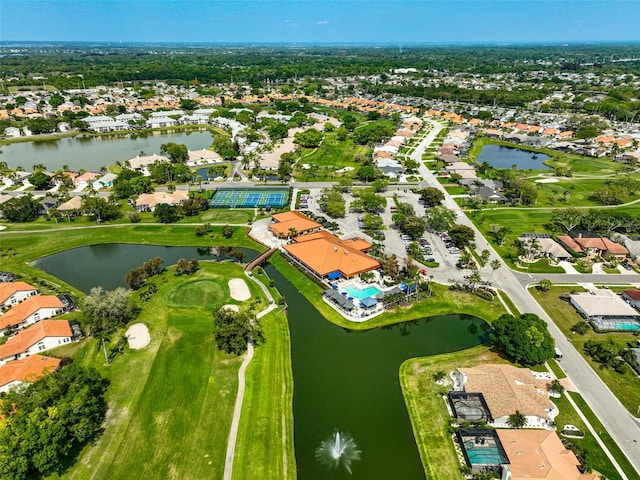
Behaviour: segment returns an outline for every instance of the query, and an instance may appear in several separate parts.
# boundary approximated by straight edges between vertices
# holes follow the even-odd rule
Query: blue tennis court
[[[255,189],[217,189],[209,201],[209,207],[214,208],[281,208],[288,204],[289,198],[289,188],[257,188]]]

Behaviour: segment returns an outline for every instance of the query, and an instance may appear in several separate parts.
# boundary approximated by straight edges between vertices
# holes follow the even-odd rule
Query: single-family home
[[[37,288],[25,282],[20,281],[18,282],[6,282],[0,283],[0,308],[7,308],[23,301],[30,297],[38,294]]]
[[[20,129],[16,127],[7,127],[4,132],[5,136],[8,137],[19,137],[21,136]]]
[[[82,206],[82,196],[73,196],[67,201],[63,203],[56,208],[57,211],[69,217],[78,215]]]
[[[531,371],[525,368],[519,368],[509,365],[483,364],[470,368],[458,368],[454,373],[456,391],[463,391],[469,393],[481,393],[489,411],[492,426],[506,428],[510,427],[508,420],[509,416],[514,414],[518,411],[526,416],[527,428],[552,428],[552,423],[559,411],[550,400],[547,390],[547,381],[535,378]]]
[[[174,119],[167,116],[155,116],[157,117],[152,117],[148,119],[145,123],[146,128],[155,128],[170,127],[176,125],[177,121]]]
[[[622,298],[633,307],[640,311],[640,289],[630,289],[622,292]]]
[[[566,448],[555,431],[501,429],[496,431],[503,449],[508,459],[508,464],[503,465],[501,480],[598,480],[600,476],[599,472],[581,473],[579,469],[580,463],[574,453]]]
[[[564,249],[560,244],[556,242],[546,234],[531,233],[527,234],[524,234],[518,238],[525,246],[531,250],[537,250],[539,255],[545,256],[555,261],[562,261],[570,258],[571,254]]]
[[[609,239],[593,233],[588,232],[586,233],[579,233],[573,236],[567,235],[559,235],[558,240],[563,246],[577,253],[583,253],[588,257],[600,256],[606,258],[613,256],[620,259],[625,258],[629,253],[628,249],[624,246]]]
[[[97,191],[105,188],[109,188],[113,186],[113,183],[118,176],[112,173],[107,173],[93,182],[93,188]]]
[[[60,367],[61,359],[43,356],[37,354],[16,360],[10,361],[0,366],[0,392],[7,392],[12,388],[26,382],[33,382],[47,374],[55,372]]]
[[[46,196],[38,201],[39,207],[39,214],[48,214],[52,210],[56,208],[58,204],[58,200],[50,196]]]
[[[6,364],[7,362],[49,350],[68,343],[73,340],[73,334],[71,326],[69,322],[65,320],[43,320],[27,328],[22,330],[12,337],[4,344],[0,346],[0,365]]]
[[[50,295],[32,295],[21,302],[11,307],[7,312],[0,316],[0,332],[25,326],[36,323],[39,321],[59,315],[64,312],[64,305],[56,296]]]
[[[613,291],[606,289],[595,289],[589,292],[581,292],[570,295],[570,302],[580,315],[592,323],[597,330],[603,330],[640,331],[640,312],[638,312]]]
[[[478,187],[472,187],[471,192],[479,201],[492,204],[505,203],[508,201],[508,198],[503,195],[492,188],[484,186]]]

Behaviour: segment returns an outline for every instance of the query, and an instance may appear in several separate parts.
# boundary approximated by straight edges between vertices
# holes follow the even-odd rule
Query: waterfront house
[[[552,421],[558,415],[558,410],[550,400],[547,390],[547,381],[537,379],[529,369],[505,365],[482,364],[471,368],[458,368],[453,374],[456,386],[455,390],[470,393],[481,393],[489,411],[489,417],[494,420],[490,424],[495,427],[510,428],[508,417],[518,411],[526,417],[526,427],[531,428],[552,428]]]
[[[579,469],[580,463],[574,453],[566,448],[555,431],[546,431],[501,429],[496,431],[509,462],[502,467],[502,480],[596,480],[600,478],[600,474],[596,472],[582,474]]]

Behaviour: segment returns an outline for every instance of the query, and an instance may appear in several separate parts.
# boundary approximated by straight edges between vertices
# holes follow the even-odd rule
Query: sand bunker
[[[239,312],[239,310],[240,310],[238,305],[230,304],[226,304],[221,308],[235,312]]]
[[[556,183],[560,181],[556,178],[544,178],[546,179],[541,179],[535,180],[535,183]]]
[[[251,296],[249,289],[244,279],[239,278],[235,278],[228,281],[228,285],[230,290],[230,294],[233,299],[241,301],[248,300]]]
[[[126,333],[126,337],[128,341],[130,348],[135,349],[141,349],[147,346],[150,342],[150,337],[149,332],[147,326],[141,323],[137,323],[132,325],[127,329]]]

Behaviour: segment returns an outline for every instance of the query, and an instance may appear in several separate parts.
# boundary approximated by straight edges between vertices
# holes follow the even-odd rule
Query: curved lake
[[[479,164],[486,162],[495,168],[504,169],[511,169],[514,164],[519,169],[528,170],[526,169],[541,170],[550,169],[543,162],[551,157],[547,155],[528,151],[516,148],[497,145],[485,145],[475,159]]]
[[[298,479],[399,479],[408,480],[425,478],[399,382],[399,367],[406,359],[470,348],[488,340],[487,324],[478,318],[461,315],[437,316],[364,332],[358,332],[338,327],[325,320],[313,306],[300,294],[296,287],[268,264],[266,270],[280,291],[287,298],[294,383],[294,437]],[[181,258],[192,258],[198,249],[187,247],[155,247],[136,245],[100,245],[70,250],[39,260],[35,265],[86,292],[98,284],[108,289],[123,285],[123,277],[130,269],[155,256],[161,256],[167,266]],[[316,452],[322,442],[330,438],[336,430],[349,434],[361,452],[361,459],[352,463],[352,475],[341,467],[333,471],[318,461]]]
[[[139,155],[141,151],[148,155],[160,153],[161,144],[172,142],[185,144],[189,150],[197,150],[211,146],[214,136],[208,131],[192,131],[190,132],[154,132],[142,135],[133,134],[100,136],[82,136],[46,141],[37,141],[9,144],[2,147],[0,158],[11,168],[21,167],[27,171],[31,171],[34,164],[44,164],[48,171],[54,171],[67,164],[70,169],[75,171],[82,169],[89,171],[99,171],[102,166],[106,167],[119,161],[123,162]]]

